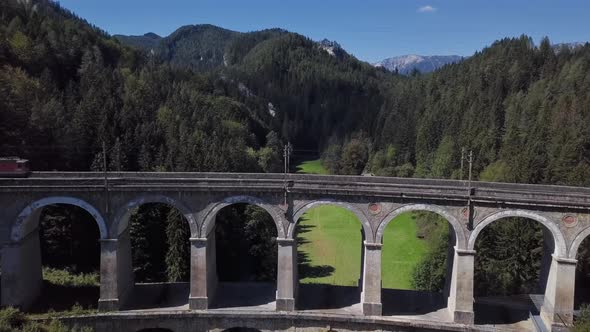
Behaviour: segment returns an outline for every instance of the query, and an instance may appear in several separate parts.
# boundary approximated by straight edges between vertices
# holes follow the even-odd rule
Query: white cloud
[[[428,5],[418,8],[417,12],[418,11],[420,13],[431,13],[436,11],[436,8],[432,6]]]

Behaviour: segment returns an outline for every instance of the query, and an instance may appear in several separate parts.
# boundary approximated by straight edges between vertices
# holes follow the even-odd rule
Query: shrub
[[[9,307],[0,311],[0,332],[92,332],[93,329],[86,327],[78,327],[70,328],[57,319],[52,319],[48,324],[31,321],[25,314],[14,308]],[[71,308],[73,313],[84,313],[84,309],[79,305],[75,305]]]
[[[590,305],[586,304],[585,304],[581,306],[579,316],[576,318],[574,326],[571,330],[573,332],[590,332]]]
[[[94,286],[98,286],[100,285],[98,273],[88,273],[74,274],[66,270],[50,268],[45,267],[43,270],[43,275],[44,279],[53,284],[63,286],[81,287]]]
[[[28,321],[26,316],[16,308],[9,307],[0,311],[0,332],[7,332],[22,328]]]

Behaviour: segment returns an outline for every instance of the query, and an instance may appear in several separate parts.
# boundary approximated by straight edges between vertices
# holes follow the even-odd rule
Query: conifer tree
[[[166,233],[168,245],[168,249],[166,253],[166,266],[167,278],[169,282],[188,281],[190,273],[190,230],[187,221],[178,210],[171,208],[166,218],[167,220]]]

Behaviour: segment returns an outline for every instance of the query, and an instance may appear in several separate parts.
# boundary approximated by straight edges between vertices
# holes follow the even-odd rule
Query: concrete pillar
[[[2,306],[12,306],[24,309],[29,308],[40,294],[43,282],[42,273],[40,244],[39,239],[38,228],[28,234],[18,242],[6,244],[2,249],[2,253],[1,266],[2,270],[1,285],[1,302]]]
[[[361,260],[360,266],[359,277],[357,284],[358,290],[360,295],[362,296],[363,287],[364,283],[363,279],[364,277],[364,273],[365,259],[364,255],[365,247],[364,249],[365,238],[366,240],[365,235],[362,227],[360,228],[361,238],[361,242],[359,247]]]
[[[452,278],[454,261],[456,241],[456,236],[453,228],[449,224],[449,240],[447,248],[445,274],[445,283],[443,291],[443,295],[447,300],[450,295],[451,284]]]
[[[209,301],[210,305],[213,301],[216,294],[218,283],[217,267],[216,250],[216,239],[215,226],[212,231],[207,237],[207,285]]]
[[[100,311],[108,311],[119,310],[133,290],[134,284],[134,280],[129,230],[127,230],[120,235],[118,239],[100,239],[101,245],[100,278],[100,297],[98,307]]]
[[[451,317],[455,323],[466,324],[470,325],[474,323],[474,315],[473,306],[474,298],[473,294],[474,266],[475,251],[455,248],[448,301],[448,309]]]
[[[364,240],[363,269],[363,280],[361,297],[361,301],[364,315],[373,316],[382,316],[381,288],[382,286],[381,277],[381,252],[382,244],[378,243],[369,243]]]
[[[213,230],[208,238],[191,238],[191,263],[189,309],[193,310],[204,310],[208,309],[214,298],[217,285],[216,256],[215,249],[215,233]]]
[[[541,310],[541,317],[548,330],[556,331],[563,330],[567,330],[566,326],[571,326],[573,319],[575,284],[575,276],[577,260],[557,257],[554,254],[548,278],[543,304]]]
[[[538,293],[543,293],[546,288],[550,270],[552,265],[553,255],[555,250],[555,246],[554,242],[553,235],[546,227],[542,227],[543,231],[543,253],[541,263],[541,267],[538,288]]]
[[[295,300],[297,285],[297,247],[295,239],[277,238],[278,251],[277,280],[276,309],[278,311],[295,311]]]

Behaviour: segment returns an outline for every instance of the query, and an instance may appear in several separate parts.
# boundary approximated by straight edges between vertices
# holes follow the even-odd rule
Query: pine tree
[[[119,172],[127,169],[127,158],[123,149],[122,143],[117,136],[114,146],[110,149],[109,168],[112,170]]]
[[[150,204],[141,205],[130,217],[130,232],[132,251],[132,260],[136,280],[140,282],[154,282],[166,280],[166,264],[165,257],[168,249],[166,238],[166,218],[170,210],[169,206],[162,204]]]
[[[186,220],[179,211],[175,209],[171,209],[167,216],[167,220],[166,233],[168,245],[168,249],[166,253],[166,267],[167,277],[169,282],[188,281],[190,273],[190,244],[189,240],[190,236],[190,230]]]
[[[276,241],[277,233],[275,224],[271,216],[262,208],[250,205],[245,208],[244,215],[246,219],[243,230],[245,238],[249,241],[249,247],[248,254],[254,257],[255,269],[255,279],[261,281],[272,281],[276,280],[277,260],[277,248]]]

